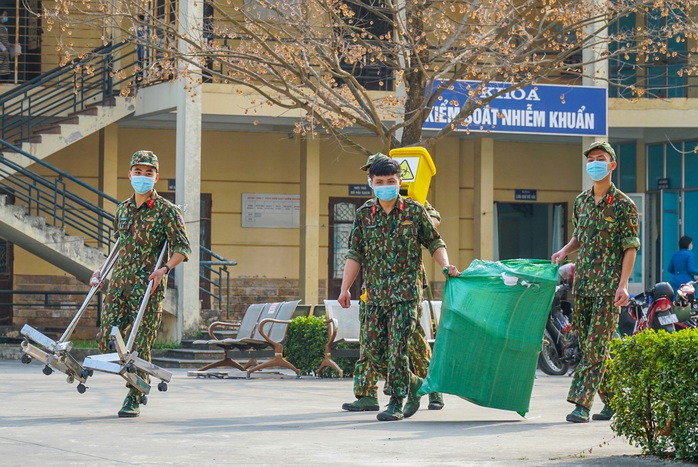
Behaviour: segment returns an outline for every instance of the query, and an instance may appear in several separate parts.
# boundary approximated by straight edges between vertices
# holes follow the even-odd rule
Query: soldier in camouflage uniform
[[[182,261],[186,261],[191,251],[181,211],[179,208],[157,194],[153,184],[159,180],[157,155],[149,151],[138,151],[132,155],[128,176],[134,189],[135,194],[117,207],[114,223],[115,232],[120,246],[119,258],[112,271],[105,298],[100,330],[97,335],[97,344],[101,352],[106,352],[112,326],[117,326],[124,337],[129,334],[149,282],[153,280],[153,290],[135,339],[135,349],[141,358],[150,361],[152,346],[162,319],[162,307],[166,286],[166,275]],[[118,417],[138,417],[140,410],[140,394],[131,387]],[[160,268],[154,271],[157,260],[165,241],[168,242],[169,255],[164,256],[165,261]],[[101,267],[93,273],[91,284],[96,283],[101,275]],[[140,377],[149,382],[149,375],[139,371]]]
[[[354,378],[354,393],[357,400],[342,405],[342,410],[353,411],[379,411],[377,396],[377,382],[380,376],[386,377],[370,371],[363,342],[367,339],[368,328],[365,322],[365,314],[366,305],[364,300],[359,300],[360,338],[360,356],[355,365]],[[432,353],[430,345],[426,340],[425,332],[421,325],[417,325],[409,341],[408,348],[410,359],[410,369],[416,375],[422,378],[426,377]],[[440,213],[426,200],[424,206],[434,227],[438,227],[441,219]],[[442,395],[438,393],[430,393],[428,409],[433,410],[439,410],[444,407]],[[412,398],[408,397],[408,401],[404,410],[404,416],[409,417],[414,414],[419,407],[419,398]],[[389,157],[384,154],[378,153],[368,157],[366,163],[359,168],[369,176],[369,168],[375,159],[381,157]],[[420,305],[418,309],[417,323],[421,322],[422,309]],[[423,270],[423,284],[425,288],[428,286],[425,271]]]
[[[450,265],[444,243],[421,204],[399,195],[400,182],[400,164],[389,158],[377,158],[370,167],[370,180],[377,198],[368,201],[357,210],[352,232],[338,302],[345,308],[350,306],[350,288],[362,269],[365,277],[366,308],[363,325],[367,329],[363,345],[368,367],[367,374],[386,374],[386,393],[391,396],[387,409],[377,415],[378,420],[399,420],[403,418],[402,402],[408,394],[415,396],[423,380],[411,372],[409,366],[408,344],[417,324],[417,310],[421,303],[423,283],[422,246],[428,248],[435,260],[453,276],[460,274],[456,266]]]
[[[586,170],[594,182],[593,188],[580,194],[574,201],[573,222],[574,232],[570,241],[559,251],[552,255],[552,262],[557,263],[578,249],[574,285],[575,300],[573,322],[573,331],[578,333],[582,358],[575,371],[567,400],[575,405],[575,409],[566,417],[567,421],[578,423],[587,422],[596,391],[604,404],[602,411],[593,416],[593,420],[608,420],[615,414],[607,404],[609,397],[604,379],[605,361],[608,357],[609,342],[618,320],[620,307],[628,303],[628,282],[640,244],[638,236],[638,212],[632,200],[614,186],[610,175],[617,165],[615,152],[609,144],[604,142],[594,142],[584,152],[587,162]]]

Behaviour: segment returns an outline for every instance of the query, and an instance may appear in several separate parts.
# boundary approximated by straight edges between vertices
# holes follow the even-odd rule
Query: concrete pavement
[[[353,400],[351,379],[296,378],[288,373],[271,371],[245,379],[240,372],[230,369],[228,379],[204,379],[187,376],[187,370],[176,370],[166,393],[154,391],[138,419],[118,419],[116,414],[126,393],[122,378],[100,372],[88,380],[88,391],[82,395],[59,373],[43,376],[40,364],[23,365],[17,361],[0,361],[0,461],[4,466],[35,465],[328,465],[428,465],[617,466],[663,465],[667,462],[640,456],[640,450],[614,435],[608,421],[573,424],[563,421],[572,406],[564,401],[570,379],[566,377],[550,377],[538,371],[528,415],[523,419],[516,413],[479,407],[454,396],[445,395],[445,409],[430,412],[423,397],[423,407],[413,418],[397,422],[377,422],[376,412],[352,413],[341,411],[341,403]],[[381,395],[381,404],[387,404],[387,397]]]

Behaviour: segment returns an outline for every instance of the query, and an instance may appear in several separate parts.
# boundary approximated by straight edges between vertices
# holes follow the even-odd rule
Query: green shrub
[[[313,375],[324,359],[325,348],[328,338],[327,325],[324,317],[310,316],[300,316],[292,320],[287,332],[286,341],[284,345],[284,354],[286,359],[300,370],[303,375]],[[334,360],[343,371],[345,376],[352,376],[355,360],[348,358],[338,358]],[[328,377],[338,377],[338,373],[333,368],[324,368],[321,376]],[[358,345],[339,343],[336,348],[356,348]]]
[[[616,414],[611,426],[616,434],[627,437],[632,444],[641,447],[644,454],[694,461],[698,459],[698,405],[695,400],[698,395],[698,330],[692,329],[673,333],[646,331],[626,339],[615,339],[610,346],[614,358],[609,361],[607,373],[610,391],[615,396],[609,401]]]
[[[302,375],[309,375],[314,373],[323,361],[324,355],[324,348],[328,339],[327,326],[324,318],[313,316],[300,316],[293,319],[290,324],[287,333],[284,349],[285,358],[300,370]]]

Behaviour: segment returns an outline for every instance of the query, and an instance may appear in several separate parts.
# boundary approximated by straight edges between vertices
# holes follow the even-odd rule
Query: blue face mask
[[[593,181],[599,181],[603,179],[607,176],[609,172],[608,168],[609,162],[603,161],[594,161],[587,163],[586,168],[587,173]]]
[[[2,19],[2,23],[8,23],[9,18],[7,17],[3,17]]]
[[[377,186],[373,187],[376,196],[379,200],[386,201],[390,201],[397,198],[399,191],[400,185],[384,185],[382,186]]]
[[[147,176],[132,175],[131,180],[131,184],[133,188],[137,193],[142,195],[147,193],[153,189],[155,181],[155,179]]]

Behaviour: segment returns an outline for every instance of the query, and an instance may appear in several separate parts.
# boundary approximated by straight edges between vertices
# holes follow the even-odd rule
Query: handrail
[[[14,296],[21,295],[25,296],[30,295],[43,296],[43,300],[36,302],[25,302],[17,303],[13,300],[5,301],[5,299],[0,299],[0,306],[12,306],[20,308],[25,307],[29,308],[34,307],[51,308],[67,306],[66,302],[56,303],[52,303],[49,296],[84,296],[85,292],[76,290],[68,291],[64,290],[56,291],[34,290],[0,290],[0,297],[7,295]],[[97,300],[92,302],[88,305],[91,308],[96,308],[97,313],[95,326],[99,326],[101,318],[102,306],[102,291],[96,292]],[[79,308],[80,304],[82,303],[83,299],[74,301],[75,309]]]
[[[64,171],[0,139],[0,144],[42,167],[42,171],[52,173],[48,177],[40,175],[5,157],[0,157],[0,188],[13,195],[16,205],[24,205],[30,215],[44,216],[48,224],[75,232],[96,242],[98,246],[113,247],[113,223],[115,206],[119,204],[118,200]],[[200,290],[218,302],[220,309],[228,314],[230,309],[230,292],[228,267],[237,265],[236,261],[229,260],[205,247],[200,246],[203,257],[212,257],[216,260],[200,260],[200,277],[205,286],[200,286]],[[114,205],[113,209],[107,210],[85,199],[85,191],[95,198]],[[83,191],[80,195],[74,191],[75,187]]]
[[[0,189],[13,196],[16,205],[24,205],[29,215],[43,216],[48,224],[65,229],[67,234],[77,234],[95,242],[97,246],[111,248],[113,241],[113,225],[115,206],[121,202],[70,174],[22,150],[19,146],[35,134],[37,129],[59,122],[64,118],[86,109],[93,104],[110,102],[116,92],[131,94],[141,83],[143,64],[137,59],[137,49],[130,40],[113,44],[107,44],[8,91],[0,95],[0,149],[6,149],[18,154],[11,159],[0,156]],[[237,264],[201,246],[203,260],[200,264],[201,291],[218,301],[220,307],[228,313],[230,308],[229,267]],[[51,175],[42,176],[25,167],[35,163]],[[14,161],[23,157],[31,161],[24,165]],[[114,60],[120,60],[119,73],[115,73]],[[114,209],[105,209],[99,205],[114,204]],[[148,84],[157,83],[157,79],[148,79]],[[86,200],[86,194],[95,201]]]
[[[50,172],[53,179],[40,175],[5,157],[0,157],[0,187],[13,196],[17,205],[24,205],[29,215],[44,216],[48,224],[60,228],[65,228],[69,234],[76,233],[96,242],[97,246],[104,246],[111,248],[113,240],[113,209],[107,210],[87,200],[85,191],[96,199],[117,205],[119,201],[69,174],[33,156],[5,141],[0,139],[1,144],[41,166],[43,170]]]
[[[233,266],[237,265],[237,261],[228,260],[220,255],[201,245],[200,246],[201,256],[204,257],[207,255],[216,258],[216,260],[200,260],[200,280],[205,285],[199,287],[201,292],[218,301],[221,312],[225,311],[227,319],[230,309],[230,287],[228,266]],[[209,277],[213,275],[215,279]],[[225,294],[222,292],[225,288]],[[217,292],[212,291],[211,288]]]
[[[27,140],[36,134],[37,129],[49,126],[75,113],[88,109],[91,105],[109,103],[117,92],[124,95],[131,94],[140,84],[138,77],[141,71],[136,48],[130,40],[100,47],[59,67],[53,69],[35,78],[0,95],[0,138],[18,143]],[[115,64],[116,60],[120,61],[117,74]],[[154,84],[155,80],[149,80],[148,84]]]

